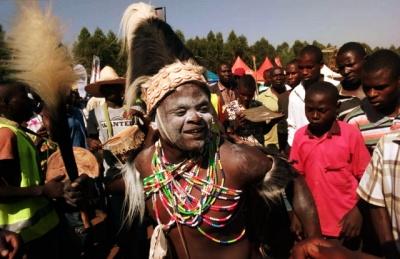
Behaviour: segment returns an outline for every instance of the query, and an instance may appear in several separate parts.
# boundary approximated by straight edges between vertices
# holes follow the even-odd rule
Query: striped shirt
[[[365,201],[373,205],[381,207],[385,207],[391,220],[393,234],[398,250],[400,251],[400,198],[400,133],[391,133],[380,139],[375,149],[371,160],[360,182],[356,193]]]
[[[361,105],[348,114],[344,120],[344,121],[354,125],[359,128],[364,139],[365,143],[371,154],[379,140],[383,135],[394,132],[400,132],[400,114],[395,117],[388,117],[381,114],[375,109],[371,105],[366,98],[361,101]]]

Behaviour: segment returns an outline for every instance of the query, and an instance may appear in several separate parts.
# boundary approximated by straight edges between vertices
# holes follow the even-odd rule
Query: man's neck
[[[339,92],[339,95],[348,97],[348,96],[352,97],[356,97],[360,99],[360,100],[365,98],[365,94],[361,86],[357,89],[351,90],[346,89],[342,87]]]
[[[183,161],[188,158],[187,155],[187,153],[183,152],[162,139],[160,139],[161,143],[162,150],[164,158],[170,163],[171,163],[175,164]]]
[[[329,123],[323,127],[317,128],[318,129],[308,126],[308,129],[312,135],[317,137],[319,138],[331,130],[335,121],[331,121],[333,122]]]
[[[219,81],[220,86],[221,86],[227,89],[231,89],[231,85],[230,82],[225,82]]]
[[[323,81],[323,76],[324,75],[320,74],[318,80],[317,80],[310,82],[304,82],[303,80],[302,84],[305,90],[309,89],[308,88],[308,87],[317,82],[319,82]]]
[[[351,83],[344,80],[341,83],[343,91],[344,90],[349,91],[353,91],[357,90],[361,88],[361,81],[360,81],[356,83]]]
[[[276,96],[278,97],[281,94],[286,91],[285,85],[280,85],[282,86],[273,86],[270,88],[272,93]]]

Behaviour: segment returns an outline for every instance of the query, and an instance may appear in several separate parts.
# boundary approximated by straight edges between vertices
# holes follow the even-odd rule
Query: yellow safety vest
[[[44,197],[32,197],[30,198],[25,198],[7,203],[0,203],[0,228],[15,232],[20,234],[24,242],[28,242],[40,237],[47,233],[57,225],[59,221],[59,219],[52,205],[48,199]],[[0,128],[6,127],[13,131],[17,138],[17,143],[21,174],[21,180],[20,187],[37,186],[41,184],[41,177],[37,154],[35,147],[25,132],[15,126],[14,122],[1,118],[0,121]]]
[[[211,101],[213,108],[214,106],[214,110],[215,110],[217,115],[219,115],[219,104],[220,106],[219,102],[219,98],[217,94],[212,93],[211,96]]]

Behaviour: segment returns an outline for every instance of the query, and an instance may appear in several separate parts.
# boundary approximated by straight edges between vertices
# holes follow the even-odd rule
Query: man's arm
[[[64,193],[64,183],[61,181],[65,178],[65,174],[60,176],[58,176],[45,184],[45,185],[26,187],[21,187],[13,186],[2,183],[0,185],[0,202],[5,203],[15,202],[15,199],[30,197],[37,197],[44,196],[50,198],[59,198],[63,197]]]
[[[396,246],[396,241],[393,236],[391,222],[390,218],[385,207],[381,207],[375,206],[369,203],[368,206],[372,221],[374,228],[378,236],[385,258],[390,259],[400,258],[400,254]]]
[[[319,220],[317,211],[314,202],[313,198],[305,181],[303,176],[299,175],[294,180],[293,208],[295,213],[299,218],[302,224],[304,231],[305,237],[318,237],[322,235],[321,232]]]
[[[26,159],[24,158],[19,158],[17,149],[16,136],[10,129],[2,128],[1,130],[0,147],[0,202],[11,202],[16,201],[12,198],[35,197],[44,195],[50,198],[57,198],[63,196],[63,185],[62,180],[66,176],[61,176],[56,178],[42,186],[19,187],[21,179],[21,172],[18,159]]]

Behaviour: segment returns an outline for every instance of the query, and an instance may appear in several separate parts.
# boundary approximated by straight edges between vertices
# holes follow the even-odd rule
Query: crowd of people
[[[396,173],[400,156],[400,57],[392,51],[383,49],[367,55],[362,45],[356,42],[349,42],[340,47],[336,56],[336,65],[341,78],[339,86],[326,82],[321,72],[323,57],[321,49],[312,45],[305,46],[296,58],[283,67],[276,65],[264,72],[265,91],[260,91],[254,77],[241,71],[233,71],[229,63],[218,65],[218,82],[210,85],[204,76],[204,69],[195,59],[168,24],[158,18],[153,7],[140,3],[129,6],[122,19],[122,29],[128,60],[126,78],[118,76],[112,67],[106,66],[101,70],[99,79],[85,88],[90,99],[82,99],[72,87],[64,109],[71,145],[84,151],[75,154],[80,176],[70,180],[68,169],[62,174],[51,158],[59,145],[52,138],[59,125],[52,125],[49,106],[27,83],[13,80],[0,82],[0,258],[290,258],[400,258],[400,183]],[[96,162],[85,163],[93,155]]]

